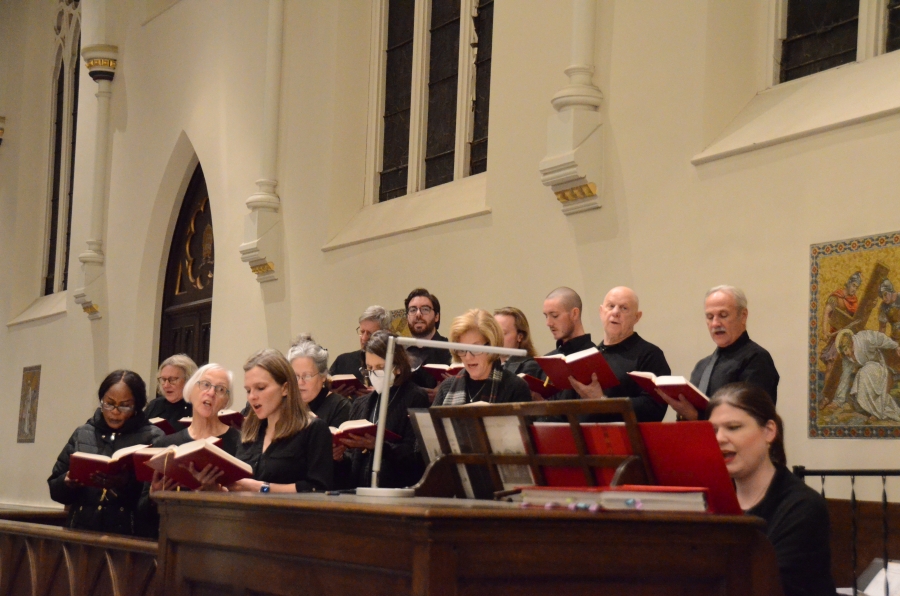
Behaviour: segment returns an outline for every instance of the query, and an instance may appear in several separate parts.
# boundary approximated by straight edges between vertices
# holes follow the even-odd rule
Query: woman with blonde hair
[[[186,427],[180,420],[193,414],[190,402],[186,400],[184,392],[186,383],[197,371],[197,364],[188,356],[184,354],[177,354],[167,358],[159,365],[157,376],[157,397],[148,404],[144,412],[147,419],[162,418],[168,421],[177,432],[182,430]]]
[[[523,349],[527,351],[527,356],[499,356],[504,369],[515,375],[522,373],[527,374],[540,379],[544,378],[544,373],[534,359],[538,353],[532,342],[529,323],[524,313],[519,308],[509,306],[494,310],[494,317],[500,327],[503,334],[503,347],[510,348]]]
[[[286,358],[276,349],[264,349],[252,355],[244,365],[244,385],[250,409],[241,429],[241,442],[235,457],[249,464],[253,470],[253,477],[241,480],[227,487],[223,487],[215,482],[220,474],[216,469],[197,476],[207,490],[295,493],[330,490],[333,480],[332,435],[324,421],[314,416],[301,398],[295,374]]]
[[[456,377],[447,379],[438,387],[433,406],[450,405],[461,405],[478,401],[492,403],[527,402],[532,400],[528,386],[524,381],[502,367],[498,355],[475,351],[464,350],[454,353],[454,360],[463,363],[465,368]],[[450,341],[478,346],[503,347],[503,333],[498,323],[490,313],[481,309],[472,309],[454,319],[450,331]]]

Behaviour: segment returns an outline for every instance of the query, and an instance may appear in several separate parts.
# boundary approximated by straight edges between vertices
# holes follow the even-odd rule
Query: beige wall
[[[491,214],[329,251],[320,250],[363,205],[368,89],[370,10],[365,0],[286,2],[278,192],[283,202],[284,260],[277,283],[259,285],[239,254],[249,197],[259,176],[267,3],[182,0],[144,25],[141,1],[121,10],[106,35],[121,51],[112,97],[112,150],[106,249],[106,294],[98,299],[104,318],[90,323],[71,298],[65,315],[0,330],[0,439],[2,446],[0,502],[48,503],[44,480],[67,436],[91,413],[97,384],[110,369],[127,366],[152,379],[157,348],[163,269],[181,195],[197,158],[203,166],[210,194],[216,241],[216,277],[211,358],[239,371],[247,354],[268,344],[284,349],[290,335],[308,330],[335,354],[355,348],[355,317],[371,303],[397,308],[411,287],[426,286],[441,298],[446,323],[466,308],[517,305],[530,317],[540,351],[553,347],[540,313],[542,297],[556,285],[572,285],[586,302],[586,326],[598,340],[601,328],[596,308],[609,286],[628,284],[640,293],[644,315],[638,331],[664,349],[675,374],[689,374],[695,362],[714,349],[703,324],[702,297],[707,287],[726,282],[744,287],[750,299],[750,335],[771,351],[781,374],[779,410],[785,419],[789,461],[814,466],[895,467],[896,442],[806,439],[808,246],[812,243],[900,229],[900,215],[890,208],[900,176],[896,163],[900,119],[889,117],[695,167],[690,160],[719,136],[764,85],[766,3],[755,2],[599,3],[595,81],[604,93],[601,210],[566,217],[536,169],[545,152],[549,100],[566,82],[572,9],[569,1],[497,0],[495,17],[489,165],[486,192]],[[50,52],[43,48],[55,2],[0,1],[0,115],[7,116],[7,133],[0,151],[0,275],[0,318],[9,322],[38,296],[46,194],[46,164]],[[84,72],[82,79],[70,287],[78,287],[78,260],[89,230],[97,88]],[[36,444],[15,444],[21,368],[35,363],[44,367]]]

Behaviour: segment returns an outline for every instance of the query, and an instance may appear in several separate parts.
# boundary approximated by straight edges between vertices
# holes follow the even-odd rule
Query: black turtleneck
[[[350,400],[336,393],[329,393],[328,389],[324,387],[312,401],[307,404],[310,409],[316,416],[325,421],[329,427],[338,427],[349,419],[351,404]]]

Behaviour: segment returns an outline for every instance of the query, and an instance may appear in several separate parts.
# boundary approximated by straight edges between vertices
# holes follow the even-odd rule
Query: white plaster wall
[[[410,288],[423,285],[441,297],[445,323],[467,308],[515,305],[527,312],[540,351],[553,347],[541,317],[542,298],[562,283],[580,291],[586,305],[586,328],[599,340],[601,328],[596,308],[608,288],[624,283],[638,290],[644,315],[638,331],[664,349],[675,374],[689,374],[696,361],[713,350],[702,319],[702,296],[708,287],[721,283],[739,284],[749,293],[751,336],[771,351],[782,377],[778,407],[786,421],[789,462],[817,466],[896,467],[897,442],[806,439],[808,247],[811,243],[900,229],[900,216],[890,207],[900,176],[893,157],[900,138],[900,117],[891,117],[697,167],[689,161],[715,139],[764,85],[765,1],[627,3],[599,1],[595,81],[603,92],[604,175],[600,210],[568,217],[539,179],[537,164],[545,156],[549,98],[566,83],[572,8],[568,1],[497,0],[495,16],[487,215],[326,252],[320,250],[363,205],[371,3],[364,0],[287,1],[286,5],[278,192],[283,202],[285,254],[277,283],[259,285],[239,255],[248,198],[259,175],[267,2],[181,0],[144,25],[142,2],[121,6],[107,32],[121,51],[112,99],[112,149],[107,236],[106,294],[99,299],[104,319],[91,324],[73,303],[65,316],[0,331],[1,440],[3,444],[1,502],[48,502],[44,479],[71,429],[90,415],[96,384],[109,369],[125,365],[152,379],[156,359],[163,269],[180,198],[197,158],[204,167],[214,219],[217,260],[211,357],[237,371],[248,354],[268,344],[284,350],[291,335],[308,330],[335,355],[356,348],[356,316],[371,303],[397,309]],[[45,60],[36,32],[55,3],[0,2],[0,114],[6,110],[7,134],[0,152],[0,249],[3,255],[0,315],[10,321],[35,298],[39,282],[46,173],[27,164],[41,163],[48,78],[29,66]],[[82,83],[72,253],[81,252],[88,232],[97,86],[85,74]],[[14,444],[22,366],[44,365],[36,445]]]

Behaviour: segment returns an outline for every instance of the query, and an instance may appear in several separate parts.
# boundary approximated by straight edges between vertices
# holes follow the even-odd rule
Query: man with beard
[[[743,291],[733,286],[724,285],[714,287],[707,292],[705,302],[705,314],[709,333],[717,347],[713,354],[699,361],[691,375],[690,381],[709,397],[722,387],[732,382],[746,382],[763,388],[775,403],[777,399],[777,386],[780,378],[771,355],[763,348],[750,339],[746,329],[748,315],[747,300]],[[668,404],[676,411],[679,419],[694,420],[706,418],[706,412],[698,412],[682,395],[678,401],[665,397]]]
[[[404,303],[407,315],[407,323],[411,334],[414,338],[437,341],[447,341],[446,337],[440,335],[437,330],[440,324],[440,301],[425,288],[417,288],[410,292]],[[433,400],[436,392],[437,382],[429,373],[420,368],[425,364],[442,364],[449,365],[451,361],[451,355],[449,350],[426,347],[409,346],[407,350],[413,371],[411,378],[412,382],[426,390],[430,400]]]

